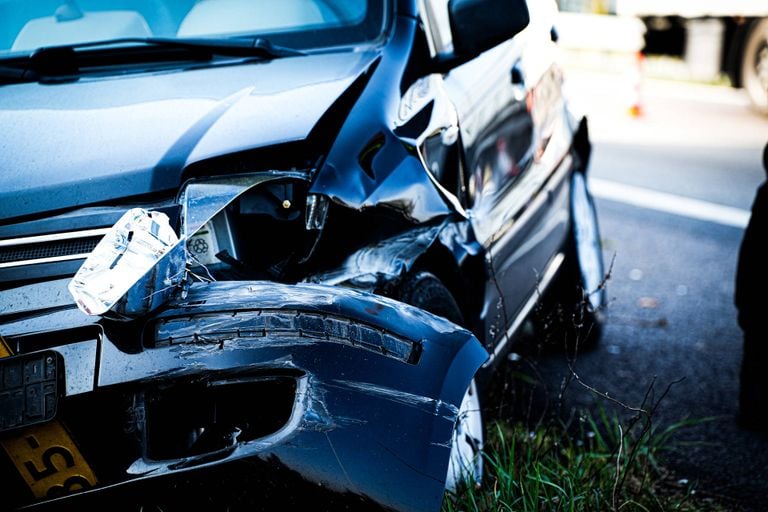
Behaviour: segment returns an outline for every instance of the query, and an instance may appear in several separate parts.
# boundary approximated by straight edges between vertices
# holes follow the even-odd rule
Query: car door
[[[523,32],[444,75],[445,87],[457,111],[467,177],[467,207],[477,239],[486,250],[487,280],[479,335],[489,349],[496,348],[517,330],[526,314],[535,303],[539,288],[562,246],[567,233],[568,217],[567,186],[547,191],[547,185],[562,166],[566,148],[550,144],[562,119],[561,75],[554,65],[555,50],[551,35],[554,6],[538,0],[529,2],[531,22]],[[450,48],[450,29],[447,23],[447,0],[424,0],[430,20],[434,51],[439,54],[442,48]]]

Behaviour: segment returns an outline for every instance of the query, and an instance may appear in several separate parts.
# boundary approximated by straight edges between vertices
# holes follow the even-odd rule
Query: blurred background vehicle
[[[560,9],[565,12],[611,16],[615,18],[634,18],[641,21],[644,39],[643,53],[647,55],[673,57],[681,60],[687,74],[692,78],[701,81],[726,81],[731,85],[745,90],[755,108],[764,113],[768,113],[768,2],[760,0],[742,0],[726,2],[715,0],[559,0]]]

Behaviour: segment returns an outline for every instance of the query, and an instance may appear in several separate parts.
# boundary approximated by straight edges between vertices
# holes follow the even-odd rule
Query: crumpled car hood
[[[49,85],[34,83],[3,86],[0,103],[0,220],[85,205],[175,188],[180,185],[181,170],[190,163],[223,154],[306,138],[321,116],[377,56],[376,52],[346,52],[288,58],[267,62],[125,76],[87,77],[72,83]]]

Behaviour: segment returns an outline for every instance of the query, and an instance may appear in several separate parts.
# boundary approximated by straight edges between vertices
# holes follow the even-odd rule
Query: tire
[[[479,398],[475,381],[473,380],[467,390],[460,406],[452,437],[451,454],[446,479],[446,492],[456,495],[463,489],[472,487],[481,483],[483,472],[483,453],[484,427]]]
[[[566,253],[566,270],[572,289],[571,316],[573,332],[581,346],[585,348],[593,347],[599,339],[602,331],[602,310],[606,303],[605,282],[606,278],[597,212],[587,186],[586,177],[582,172],[576,172],[573,176],[571,186],[572,227],[569,244],[570,251]]]
[[[602,253],[602,245],[596,207],[587,187],[586,178],[583,173],[577,171],[572,178],[571,193],[572,227],[570,235],[571,253],[566,255],[570,260],[570,265],[576,269],[578,284],[585,293],[583,298],[587,301],[587,309],[593,312],[600,310],[605,304],[606,298],[604,283],[606,276]]]
[[[606,301],[605,286],[605,272],[597,213],[583,173],[575,172],[571,184],[571,229],[564,249],[565,257],[556,280],[547,292],[545,301],[544,314],[535,320],[547,345],[565,348],[569,350],[594,348],[602,334],[603,310]]]
[[[446,491],[452,494],[460,492],[464,488],[481,483],[483,473],[483,454],[484,426],[479,393],[474,378],[467,389],[460,405],[452,436],[450,461],[446,477]],[[463,316],[457,303],[450,291],[435,275],[424,271],[418,271],[407,277],[399,287],[394,297],[399,300],[445,318],[459,325],[463,325]]]
[[[406,277],[395,292],[395,298],[401,301],[447,319],[459,325],[463,325],[464,319],[458,304],[449,290],[434,274],[424,271],[420,271]]]
[[[763,18],[755,23],[749,31],[742,56],[741,71],[741,82],[749,97],[755,109],[764,114],[768,114],[768,18]]]

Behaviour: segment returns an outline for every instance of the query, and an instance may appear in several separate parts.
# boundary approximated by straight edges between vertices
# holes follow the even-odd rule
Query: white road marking
[[[592,194],[596,197],[663,212],[740,228],[746,227],[750,217],[750,211],[686,197],[623,184],[607,180],[590,178],[589,185]]]

